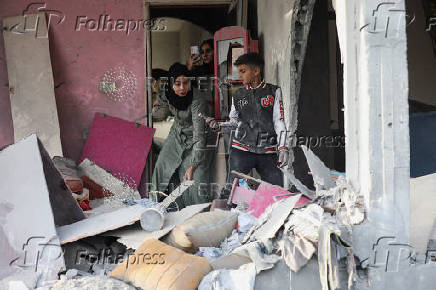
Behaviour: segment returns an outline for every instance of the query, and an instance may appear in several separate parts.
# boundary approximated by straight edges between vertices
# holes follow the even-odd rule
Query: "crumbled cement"
[[[135,288],[119,280],[111,278],[104,276],[100,276],[82,277],[74,279],[68,279],[62,275],[60,280],[54,284],[51,290],[83,290],[106,289],[129,290],[134,290]]]

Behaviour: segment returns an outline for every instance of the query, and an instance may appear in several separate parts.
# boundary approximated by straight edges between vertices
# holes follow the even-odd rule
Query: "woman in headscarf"
[[[205,124],[204,119],[200,117],[200,113],[204,115],[206,110],[206,103],[204,99],[199,97],[193,90],[188,79],[190,73],[185,66],[175,62],[169,69],[169,81],[166,87],[165,93],[159,96],[161,102],[167,104],[170,110],[175,117],[174,123],[158,157],[152,178],[153,186],[159,191],[165,191],[170,192],[181,182],[185,180],[194,180],[195,184],[188,189],[177,201],[179,208],[185,207],[194,204],[209,202],[212,200],[212,196],[203,190],[208,187],[203,184],[209,185],[210,179],[210,164],[211,152],[206,149],[206,141]],[[169,187],[172,182],[176,183]]]

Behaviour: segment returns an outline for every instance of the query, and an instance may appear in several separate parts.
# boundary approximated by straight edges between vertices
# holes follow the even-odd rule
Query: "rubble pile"
[[[81,206],[85,215],[73,222],[52,225],[55,243],[42,239],[34,245],[31,254],[37,253],[36,259],[30,263],[24,259],[32,255],[15,250],[15,263],[9,264],[8,274],[1,277],[1,286],[8,290],[18,283],[21,288],[60,289],[130,289],[136,287],[143,289],[261,289],[268,279],[277,279],[284,288],[302,284],[303,279],[298,276],[312,275],[312,283],[322,289],[335,289],[350,287],[354,281],[355,264],[350,241],[350,226],[363,221],[364,213],[360,198],[354,195],[343,177],[333,178],[330,172],[310,150],[305,150],[309,166],[314,177],[316,191],[309,190],[297,180],[296,185],[300,192],[293,193],[259,180],[241,178],[228,200],[221,201],[221,209],[207,204],[193,205],[176,212],[165,212],[166,206],[191,186],[192,182],[184,183],[167,197],[167,201],[160,203],[141,198],[136,190],[86,158],[79,166],[64,158],[44,159],[38,163],[41,171],[54,164],[63,178],[63,189],[68,190],[71,199]],[[0,153],[5,158],[27,148],[30,154],[41,154],[37,139],[34,137],[11,146]],[[8,244],[14,240],[8,238],[16,234],[8,227],[9,215],[17,203],[26,208],[23,200],[15,200],[4,209],[9,209],[2,218],[6,224],[0,228]],[[153,231],[145,230],[151,216],[142,214],[150,209],[159,207],[162,211],[162,226]],[[45,209],[48,216],[59,216],[59,209],[54,201]],[[39,193],[48,201],[52,200],[55,193],[53,187]],[[39,178],[49,183],[50,176],[41,174]],[[45,228],[34,222],[33,228]],[[33,235],[29,229],[27,233],[32,241]],[[26,246],[34,242],[22,240]],[[56,251],[47,245],[57,245]],[[83,207],[84,200],[90,208]],[[289,172],[290,180],[296,180]],[[46,260],[38,260],[42,255]]]

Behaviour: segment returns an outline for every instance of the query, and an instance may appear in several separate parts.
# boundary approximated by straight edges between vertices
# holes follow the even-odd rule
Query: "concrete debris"
[[[220,248],[212,247],[200,247],[198,252],[196,254],[197,256],[201,256],[206,258],[209,262],[211,262],[222,256],[223,254],[222,250]]]
[[[118,241],[129,248],[137,249],[146,238],[154,238],[159,239],[163,237],[169,233],[173,228],[182,223],[191,217],[197,214],[205,209],[210,206],[210,203],[192,205],[185,208],[180,211],[175,212],[171,212],[167,214],[164,225],[162,229],[158,231],[151,232],[143,230],[139,224],[136,224],[108,232],[104,234],[110,236],[119,237]]]
[[[286,178],[296,187],[298,191],[307,196],[307,197],[312,199],[315,198],[316,194],[315,192],[309,189],[299,180],[295,177],[293,173],[285,169],[281,169],[281,170],[284,174],[285,178]]]
[[[256,267],[256,272],[258,273],[261,271],[273,268],[276,263],[280,260],[280,256],[273,253],[274,249],[273,241],[269,240],[265,240],[263,241],[257,241],[246,244],[234,250],[233,253],[240,256],[244,256],[250,258],[254,263]]]
[[[235,270],[229,270],[225,269],[219,270],[214,270],[204,277],[199,286],[197,290],[250,290],[254,289],[255,280],[256,276],[256,268],[253,262],[248,264],[242,265],[239,269]]]
[[[61,276],[61,279],[52,286],[51,290],[83,290],[106,289],[129,290],[135,290],[136,288],[122,281],[104,276],[98,276],[84,277],[69,279],[65,276]]]
[[[99,185],[113,194],[113,196],[106,197],[105,200],[109,202],[114,199],[120,200],[123,199],[130,199],[128,198],[141,199],[139,192],[133,189],[127,184],[112,175],[105,170],[94,163],[88,159],[84,159],[79,165],[80,175],[82,176],[86,176]]]
[[[297,236],[308,240],[314,243],[318,243],[318,235],[323,219],[324,210],[320,206],[316,204],[311,204],[306,207],[301,209],[295,210],[288,220],[285,225],[284,232],[290,234],[287,232],[291,231]]]
[[[301,147],[306,157],[308,165],[312,173],[315,185],[316,191],[323,190],[327,190],[334,187],[335,185],[334,179],[331,176],[330,170],[326,167],[322,161],[308,148],[303,145]]]
[[[134,205],[136,206],[127,207],[97,215],[70,225],[63,226],[56,229],[57,233],[62,244],[73,242],[83,238],[96,235],[108,231],[120,228],[124,226],[132,224],[139,220],[141,215],[145,208],[140,205]]]
[[[348,189],[344,189],[342,192],[341,201],[336,212],[337,217],[340,222],[345,225],[355,225],[359,224],[363,222],[365,217],[364,204],[363,196],[360,196],[353,192]]]

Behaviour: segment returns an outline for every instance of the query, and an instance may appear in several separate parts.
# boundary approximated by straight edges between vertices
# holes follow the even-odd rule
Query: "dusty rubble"
[[[86,217],[72,223],[56,224],[56,233],[63,251],[58,260],[60,265],[43,264],[33,276],[37,280],[27,279],[21,281],[29,288],[42,287],[56,289],[130,289],[134,286],[146,289],[171,289],[183,284],[190,289],[257,289],[266,282],[262,280],[272,277],[284,285],[298,283],[298,274],[309,270],[317,286],[323,289],[337,289],[353,283],[355,270],[354,259],[349,238],[350,225],[362,222],[364,215],[361,201],[347,185],[344,178],[332,179],[330,172],[310,150],[305,150],[309,166],[314,177],[316,192],[311,191],[296,181],[301,193],[291,193],[261,182],[262,186],[246,187],[245,191],[234,190],[230,202],[234,208],[208,210],[210,204],[191,206],[176,212],[170,212],[163,215],[164,224],[156,231],[143,230],[149,216],[140,216],[149,209],[160,205],[145,199],[141,200],[138,193],[87,159],[78,166],[67,162],[60,172],[73,197],[79,202],[84,200],[81,191],[92,182],[87,198],[97,195],[101,198],[89,201],[91,209],[84,211]],[[2,277],[2,285],[8,289],[20,281],[16,274],[8,277]],[[165,207],[192,184],[183,185],[168,197]],[[269,195],[273,192],[278,198],[272,195],[265,199],[269,204],[257,204],[256,195]],[[25,141],[19,146],[38,147],[36,139]],[[47,215],[60,215],[53,202],[51,211],[47,209]],[[59,282],[54,281],[55,276],[46,275],[55,271],[61,274]],[[285,268],[292,278],[282,281]],[[55,192],[51,187],[45,193],[47,198]],[[139,257],[148,257],[146,263],[138,263]],[[5,156],[14,151],[13,145],[9,151],[1,152]],[[52,161],[46,158],[44,162],[46,168]],[[175,274],[179,271],[191,274],[179,276]],[[55,158],[55,165],[59,166],[60,160]],[[77,176],[87,176],[86,182]],[[252,215],[253,211],[260,215],[256,218]],[[5,222],[9,222],[6,213]],[[144,273],[136,278],[137,273]],[[36,150],[33,154],[41,154]],[[61,272],[67,270],[66,275]],[[82,196],[80,200],[75,197]]]

